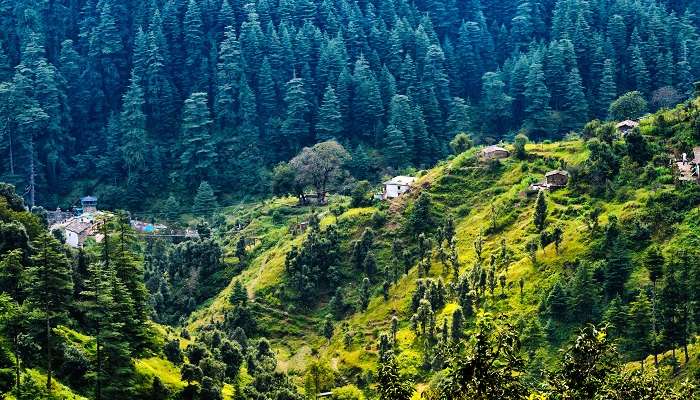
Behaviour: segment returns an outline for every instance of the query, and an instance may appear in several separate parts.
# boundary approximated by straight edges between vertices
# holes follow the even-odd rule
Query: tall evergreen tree
[[[596,109],[595,113],[598,118],[603,119],[607,117],[609,106],[614,101],[617,96],[617,85],[615,75],[614,63],[611,59],[606,59],[603,65],[602,76],[597,92],[597,96]]]
[[[54,358],[53,352],[55,344],[52,339],[54,328],[65,320],[73,288],[69,263],[61,244],[49,234],[44,232],[39,235],[32,244],[35,251],[31,258],[32,265],[28,272],[29,274],[28,297],[31,302],[37,306],[38,315],[43,332],[47,380],[46,386],[48,390],[52,391],[52,381],[54,368],[53,364]]]
[[[552,129],[551,122],[550,93],[545,83],[545,77],[542,64],[535,62],[530,66],[524,95],[528,104],[525,110],[526,118],[524,127],[534,136],[540,136],[548,134]]]
[[[182,126],[182,152],[180,156],[180,163],[183,170],[182,175],[187,178],[192,178],[198,180],[202,180],[213,174],[212,168],[214,164],[216,155],[214,146],[210,131],[210,127],[212,123],[208,106],[206,93],[197,92],[192,94],[185,102],[183,111]]]
[[[317,140],[324,141],[339,138],[343,128],[342,116],[340,110],[339,102],[334,89],[329,85],[324,93],[322,105],[319,111],[318,121],[316,125],[316,136]]]
[[[144,165],[146,156],[145,153],[147,149],[146,124],[146,117],[144,113],[144,93],[137,80],[136,72],[132,70],[131,84],[123,99],[123,109],[121,114],[120,125],[123,130],[121,148],[122,156],[127,167],[129,178],[134,172],[138,172]]]
[[[310,107],[307,98],[307,93],[305,89],[305,84],[301,78],[294,78],[286,83],[286,92],[284,100],[287,107],[286,116],[282,124],[282,133],[284,141],[281,145],[284,146],[285,151],[281,154],[291,155],[296,153],[302,145],[307,143],[309,136],[309,113]]]

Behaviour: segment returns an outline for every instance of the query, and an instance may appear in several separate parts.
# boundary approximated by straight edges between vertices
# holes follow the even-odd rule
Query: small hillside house
[[[480,151],[480,155],[482,159],[487,160],[492,160],[503,159],[509,157],[510,155],[509,151],[502,147],[494,145],[486,147]]]
[[[639,126],[639,122],[631,120],[626,120],[621,122],[616,125],[617,130],[623,135],[627,134],[630,131]]]
[[[93,224],[91,222],[77,218],[72,221],[66,225],[65,230],[65,234],[66,244],[72,247],[77,248],[82,247],[85,240],[91,233]]]
[[[553,190],[564,187],[567,185],[569,177],[568,171],[562,170],[554,170],[546,173],[544,182],[535,183],[528,186],[529,194],[535,193],[542,190]]]
[[[410,190],[411,185],[416,181],[416,177],[404,176],[397,176],[388,181],[384,182],[384,190],[382,196],[383,199],[390,199],[398,197],[402,194]]]
[[[550,187],[563,187],[567,185],[569,177],[569,173],[564,170],[553,170],[545,174],[545,183]]]

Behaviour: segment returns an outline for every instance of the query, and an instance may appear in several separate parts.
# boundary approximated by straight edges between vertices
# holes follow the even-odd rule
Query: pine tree
[[[596,116],[600,119],[605,119],[607,116],[610,104],[614,101],[617,96],[617,86],[615,76],[615,71],[613,61],[609,59],[606,59],[603,65],[602,77],[597,92]]]
[[[121,150],[124,161],[127,166],[129,178],[133,172],[137,172],[144,166],[145,160],[145,151],[147,150],[146,123],[146,117],[144,113],[144,93],[137,80],[135,69],[132,73],[131,83],[123,99],[123,108],[120,119],[120,123],[122,130],[122,143]]]
[[[366,310],[369,304],[370,298],[370,283],[369,278],[365,277],[362,282],[360,293],[360,305],[362,310]]]
[[[185,68],[188,88],[194,80],[198,77],[197,73],[205,73],[200,68],[204,51],[204,37],[202,16],[202,12],[197,0],[189,0],[183,21],[183,43],[186,56],[185,61]]]
[[[547,216],[547,205],[545,196],[544,191],[539,191],[536,202],[533,217],[533,222],[536,228],[541,233],[544,229]]]
[[[588,121],[588,111],[589,113],[588,103],[584,93],[584,89],[578,69],[574,68],[569,74],[568,78],[567,89],[564,102],[564,109],[567,114],[567,128],[572,131],[579,129]]]
[[[213,174],[212,168],[216,157],[215,150],[210,131],[210,126],[212,123],[207,103],[207,94],[198,92],[192,94],[184,103],[182,122],[182,152],[180,156],[180,163],[183,170],[183,176],[191,179],[202,180]]]
[[[322,105],[319,111],[318,121],[316,125],[316,136],[317,140],[324,141],[334,139],[338,139],[341,135],[343,128],[342,116],[340,110],[339,102],[334,89],[329,85],[324,93]]]
[[[505,85],[499,73],[488,72],[482,76],[482,91],[483,91],[481,104],[482,118],[482,130],[487,131],[492,130],[495,126],[502,132],[506,130],[509,125],[512,114],[512,106],[513,98],[507,95],[505,91]]]
[[[32,265],[28,272],[29,277],[28,294],[28,299],[35,304],[44,328],[43,336],[46,342],[44,348],[46,352],[46,358],[47,390],[52,391],[53,364],[54,357],[52,353],[54,346],[52,339],[52,331],[59,324],[63,322],[66,316],[73,287],[69,262],[61,245],[57,240],[44,231],[31,243],[35,251],[31,257]]]
[[[632,49],[631,73],[631,77],[635,86],[636,90],[647,96],[650,92],[650,78],[648,69],[642,56],[640,48],[635,45]]]
[[[605,277],[604,288],[609,298],[622,293],[629,273],[629,258],[626,250],[621,242],[621,239],[618,239],[613,242],[608,254],[604,273]]]
[[[123,333],[127,338],[133,350],[137,352],[144,349],[148,341],[148,331],[147,327],[148,319],[151,314],[148,291],[145,286],[143,264],[132,250],[137,244],[134,234],[129,222],[129,216],[125,213],[118,213],[116,218],[115,225],[114,251],[112,263],[118,280],[124,286],[133,310],[131,314],[121,314],[124,321]]]
[[[464,318],[463,313],[461,307],[457,307],[457,309],[453,312],[452,317],[451,334],[451,338],[454,343],[458,343],[461,338],[462,338],[463,334],[463,330]]]
[[[214,112],[218,127],[222,129],[234,125],[236,121],[235,108],[238,98],[240,89],[239,84],[244,74],[243,68],[244,64],[241,54],[240,46],[233,27],[227,27],[224,34],[224,39],[220,45],[216,76],[216,94],[214,100]]]
[[[455,96],[452,101],[447,121],[447,129],[449,138],[461,133],[465,133],[469,131],[472,123],[471,116],[471,109],[464,99]]]
[[[159,46],[154,32],[149,32],[149,44],[147,65],[145,82],[146,114],[148,118],[148,131],[157,133],[163,137],[172,137],[175,125],[176,118],[178,98],[175,86],[172,82],[167,70],[164,49]]]
[[[3,47],[0,44],[0,82],[3,82],[9,80],[12,74],[9,58]]]
[[[387,351],[384,358],[379,362],[377,374],[379,400],[409,400],[413,393],[412,383],[401,376],[395,357],[392,351]]]
[[[656,246],[651,246],[645,253],[643,259],[643,264],[647,269],[649,278],[652,283],[651,309],[652,326],[651,330],[652,338],[652,345],[655,357],[655,365],[658,365],[658,355],[656,349],[656,339],[658,335],[657,314],[657,283],[663,276],[664,257]]]
[[[629,313],[630,330],[628,336],[632,339],[633,343],[631,347],[634,351],[635,357],[641,360],[642,370],[644,367],[644,360],[652,349],[651,343],[652,341],[651,329],[652,325],[652,307],[648,298],[644,292],[640,292],[635,301],[630,304]]]
[[[353,108],[355,130],[359,136],[369,140],[374,136],[375,130],[382,116],[384,115],[383,104],[377,80],[368,63],[364,57],[360,57],[355,64],[353,77],[354,81],[354,95],[352,104]]]
[[[554,285],[549,294],[546,302],[549,308],[550,315],[554,318],[563,321],[567,317],[568,305],[568,295],[565,289],[560,281],[557,281]]]
[[[210,215],[216,207],[218,207],[217,201],[213,189],[207,181],[201,181],[194,199],[194,203],[192,209],[193,213],[200,216],[205,215]]]
[[[282,153],[288,156],[296,153],[300,148],[302,144],[307,143],[309,135],[309,116],[310,106],[307,99],[307,94],[303,80],[300,78],[294,78],[286,83],[286,93],[284,99],[286,106],[286,116],[282,124],[281,130],[284,140],[286,151]]]
[[[534,135],[544,135],[550,132],[551,128],[551,124],[550,115],[551,109],[549,104],[551,96],[549,90],[546,85],[542,64],[535,62],[530,66],[524,95],[528,105],[525,109],[525,117],[526,115],[525,125],[526,129]]]

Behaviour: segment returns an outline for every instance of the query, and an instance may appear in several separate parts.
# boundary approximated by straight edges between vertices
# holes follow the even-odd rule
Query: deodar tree
[[[326,197],[329,187],[336,183],[342,175],[344,165],[350,158],[349,153],[339,144],[335,141],[328,141],[319,143],[309,148],[305,148],[295,157],[289,163],[296,172],[296,179],[304,186],[311,186],[315,190],[318,204],[326,204]]]

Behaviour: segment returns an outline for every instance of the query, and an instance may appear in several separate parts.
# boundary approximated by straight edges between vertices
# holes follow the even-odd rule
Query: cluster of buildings
[[[55,211],[49,211],[48,216],[49,226],[51,231],[57,230],[62,231],[67,245],[76,248],[81,248],[87,238],[92,237],[99,243],[102,239],[102,235],[99,229],[107,213],[97,210],[97,198],[93,196],[87,196],[80,199],[81,207],[74,208],[72,212],[62,211],[60,208]]]
[[[680,159],[673,155],[670,156],[670,160],[671,166],[675,168],[679,181],[694,182],[700,183],[700,145],[693,148],[693,160],[689,159],[687,153],[682,153]]]

